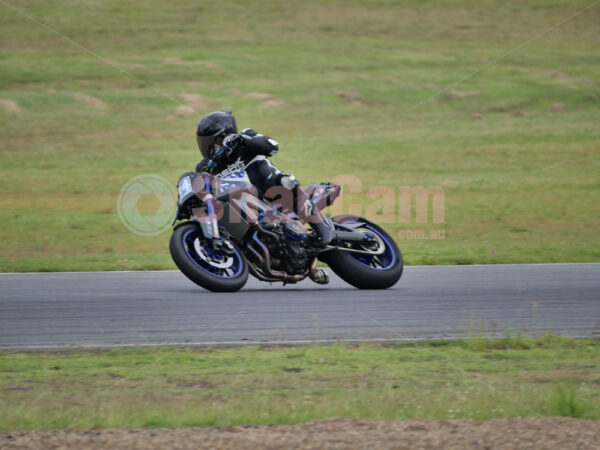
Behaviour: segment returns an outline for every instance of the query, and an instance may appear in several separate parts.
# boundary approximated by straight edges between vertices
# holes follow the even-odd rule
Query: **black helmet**
[[[230,111],[225,112],[217,111],[208,114],[202,117],[197,128],[197,140],[199,148],[204,158],[210,158],[216,148],[221,146],[223,138],[228,134],[237,133],[237,127],[235,118]]]

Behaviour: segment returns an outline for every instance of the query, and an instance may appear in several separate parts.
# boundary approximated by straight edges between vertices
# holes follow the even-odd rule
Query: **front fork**
[[[200,213],[199,209],[193,211],[196,219],[200,224],[203,232],[206,238],[211,239],[219,240],[220,236],[216,214],[215,215],[214,198],[211,187],[210,177],[204,174],[203,178],[205,186],[205,190],[206,194],[203,196],[202,200],[206,206],[206,214],[198,214]]]

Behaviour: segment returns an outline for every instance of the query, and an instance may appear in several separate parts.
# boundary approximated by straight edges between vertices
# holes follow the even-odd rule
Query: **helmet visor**
[[[223,139],[223,129],[217,133],[213,135],[209,136],[197,136],[197,143],[200,151],[203,157],[209,159],[212,157],[216,148],[221,146]]]

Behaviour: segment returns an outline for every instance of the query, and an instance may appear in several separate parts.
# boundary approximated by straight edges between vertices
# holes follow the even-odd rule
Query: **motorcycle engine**
[[[285,235],[284,247],[286,252],[286,257],[284,261],[285,270],[291,274],[301,274],[306,271],[308,263],[308,256],[302,242],[306,237],[306,232],[301,223],[294,221],[291,221],[282,223],[282,228]]]
[[[280,236],[279,242],[270,241],[268,247],[269,252],[272,258],[272,265],[274,270],[283,270],[292,275],[305,273],[308,268],[309,258],[303,243],[307,236],[305,229],[300,222],[293,221],[286,221],[278,224],[273,231]]]

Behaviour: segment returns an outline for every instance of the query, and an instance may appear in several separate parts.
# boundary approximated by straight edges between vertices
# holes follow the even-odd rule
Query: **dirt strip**
[[[401,420],[390,422],[371,422],[348,419],[330,419],[316,422],[285,426],[242,426],[194,428],[124,430],[120,429],[94,430],[67,430],[25,433],[0,433],[0,448],[19,449],[43,448],[48,449],[153,449],[158,448],[181,449],[219,449],[232,448],[241,449],[278,448],[301,449],[342,449],[365,448],[390,449],[587,449],[600,448],[600,421],[579,420],[568,418],[529,418],[525,419],[498,419],[482,422],[459,420],[447,421]]]

